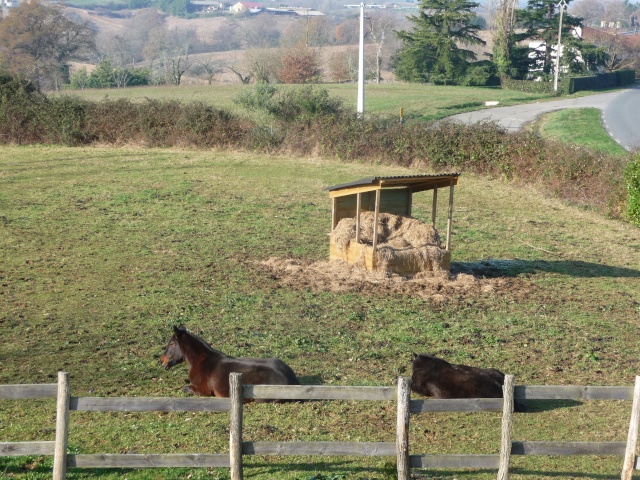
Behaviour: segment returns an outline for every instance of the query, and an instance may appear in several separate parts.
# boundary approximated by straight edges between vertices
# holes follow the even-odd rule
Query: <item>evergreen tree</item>
[[[476,59],[474,52],[464,48],[473,45],[484,45],[485,43],[478,35],[479,28],[472,10],[478,6],[476,2],[464,0],[421,0],[420,14],[407,17],[414,24],[411,31],[396,31],[396,35],[404,42],[394,60],[395,73],[398,78],[408,81],[421,82],[430,82],[438,84],[457,84],[464,76],[469,62]]]
[[[113,76],[114,70],[109,58],[107,57],[99,63],[89,76],[89,87],[94,88],[108,88],[115,87],[116,83]]]
[[[554,72],[555,64],[555,55],[551,55],[557,48],[559,24],[559,9],[557,0],[529,0],[526,9],[517,10],[517,23],[522,32],[514,35],[515,41],[520,42],[529,40],[541,42],[538,48],[530,52],[529,63],[530,70],[541,70],[545,75]],[[565,60],[570,58],[569,52],[579,50],[579,41],[572,33],[572,29],[580,25],[580,19],[569,15],[566,10],[563,14],[562,36],[561,40],[564,47]],[[566,0],[568,5],[572,0]]]

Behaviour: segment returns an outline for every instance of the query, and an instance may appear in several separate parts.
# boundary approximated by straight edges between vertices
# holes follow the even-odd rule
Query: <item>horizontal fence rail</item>
[[[214,468],[229,468],[230,464],[228,454],[86,454],[82,455],[68,455],[67,466],[71,467],[86,468],[155,468],[178,467],[186,467],[197,468],[201,467]]]
[[[410,400],[409,379],[400,377],[397,386],[296,386],[242,385],[241,374],[230,374],[231,398],[198,397],[194,398],[120,397],[73,397],[69,395],[68,374],[60,372],[57,384],[0,385],[0,399],[11,400],[57,398],[56,441],[0,442],[0,456],[54,455],[54,480],[66,478],[66,467],[83,468],[150,468],[185,467],[230,468],[232,480],[243,479],[242,457],[246,455],[273,455],[397,456],[398,480],[410,479],[410,468],[465,468],[498,469],[498,480],[507,480],[510,455],[542,456],[547,455],[612,455],[625,457],[621,479],[630,480],[634,470],[640,468],[640,459],[636,454],[640,416],[640,377],[636,377],[635,386],[513,386],[513,376],[506,375],[503,399],[430,399]],[[69,411],[109,411],[134,412],[159,411],[230,412],[230,454],[66,454]],[[398,410],[395,442],[242,442],[243,401],[252,399],[295,400],[396,401]],[[511,426],[514,399],[524,402],[531,400],[617,400],[633,402],[627,442],[575,442],[511,441]],[[408,433],[409,415],[440,412],[503,412],[501,449],[499,454],[413,454],[409,455]]]
[[[71,397],[69,407],[70,410],[81,411],[120,411],[133,412],[156,411],[217,412],[227,412],[230,408],[230,402],[228,398],[216,398],[212,397],[194,398],[172,398],[168,397],[162,398],[138,397],[117,397],[113,398],[105,397]]]
[[[248,455],[276,455],[280,456],[297,455],[349,456],[396,456],[395,443],[389,442],[243,442],[242,447],[243,454]]]
[[[576,386],[570,385],[568,386],[516,386],[514,389],[514,398],[526,400],[626,400],[631,401],[634,397],[634,387],[616,386]]]
[[[34,441],[32,442],[0,442],[0,456],[12,456],[35,455],[53,455],[55,441]]]
[[[395,400],[397,391],[396,387],[357,386],[321,386],[299,385],[284,386],[278,385],[243,385],[243,397],[249,399],[278,399],[301,400],[351,400],[358,401],[362,400],[379,401],[386,401]]]
[[[17,385],[0,385],[0,399],[30,399],[53,398],[57,397],[58,384],[19,384]]]

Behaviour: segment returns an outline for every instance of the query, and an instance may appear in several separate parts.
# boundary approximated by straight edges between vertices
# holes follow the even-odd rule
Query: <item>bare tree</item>
[[[628,22],[629,16],[631,12],[629,11],[628,4],[623,0],[609,0],[604,3],[604,21],[613,23],[617,25],[621,25]]]
[[[592,44],[605,48],[607,55],[604,66],[607,71],[613,71],[627,69],[634,69],[640,72],[640,43],[634,41],[633,37],[607,33],[603,32]]]
[[[102,48],[103,53],[111,59],[113,65],[117,67],[124,67],[128,65],[135,66],[136,58],[139,54],[132,40],[128,35],[122,34],[115,34],[107,38]]]
[[[257,82],[274,83],[277,79],[277,73],[280,67],[282,54],[281,49],[265,48],[252,48],[245,51],[245,63],[253,80]]]
[[[375,81],[379,84],[381,80],[381,74],[383,59],[383,55],[390,38],[394,38],[393,31],[396,25],[395,17],[387,12],[381,11],[379,12],[372,12],[368,17],[369,28],[367,33],[369,41],[374,47],[375,57],[373,72]]]
[[[242,48],[246,41],[244,33],[240,27],[239,23],[234,19],[227,19],[226,22],[217,29],[214,36],[214,42],[212,46],[214,51],[223,51],[236,50]]]
[[[168,83],[175,85],[180,85],[181,83],[183,74],[187,72],[192,67],[192,60],[189,58],[188,47],[183,50],[182,49],[176,50],[170,53],[166,51],[164,58],[164,63],[167,75]]]
[[[345,50],[334,53],[328,58],[327,65],[329,70],[329,74],[332,80],[339,83],[348,82],[355,82],[358,74],[358,55],[357,48],[353,50]]]
[[[281,32],[277,27],[277,23],[273,21],[273,16],[269,15],[259,15],[244,22],[238,27],[248,48],[267,48],[280,46]]]
[[[289,49],[301,45],[307,47],[320,47],[331,43],[332,37],[332,33],[334,29],[329,18],[322,16],[304,16],[289,24],[282,35],[280,43],[283,47]]]
[[[132,77],[132,75],[129,69],[122,67],[117,67],[113,69],[112,76],[118,88],[124,88],[128,84]]]
[[[600,21],[604,19],[605,15],[605,4],[600,0],[577,0],[576,2],[570,5],[569,10],[570,14],[583,19],[583,25],[588,26],[598,26]]]
[[[248,84],[252,81],[252,76],[251,72],[250,72],[246,74],[242,73],[240,69],[237,66],[233,65],[224,65],[224,67],[229,69],[230,70],[238,77],[239,81],[243,84]]]
[[[84,59],[94,48],[94,32],[88,22],[77,22],[70,19],[65,13],[63,7],[45,4],[38,0],[30,0],[12,9],[0,22],[0,59],[4,61],[6,68],[15,73],[23,75],[39,87],[59,88],[66,71],[68,77],[68,62],[72,59]]]
[[[200,57],[194,64],[191,70],[191,73],[198,76],[203,76],[207,79],[208,85],[212,85],[214,76],[223,71],[223,62],[214,58],[209,56],[210,57]]]
[[[335,39],[338,44],[358,44],[359,40],[359,19],[355,18],[351,18],[342,22],[335,27]]]

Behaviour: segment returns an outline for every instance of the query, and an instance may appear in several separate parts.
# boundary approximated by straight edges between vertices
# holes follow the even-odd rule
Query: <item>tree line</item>
[[[88,20],[72,15],[63,7],[38,0],[29,0],[0,17],[0,67],[32,82],[42,89],[119,87],[149,84],[180,84],[186,74],[210,83],[223,71],[231,72],[242,83],[316,83],[322,80],[349,82],[357,78],[357,46],[360,23],[355,15],[337,23],[326,17],[299,19],[282,32],[270,16],[263,15],[250,18],[224,17],[205,41],[194,31],[167,28],[166,15],[154,7],[137,10],[120,32],[107,34],[98,32]],[[479,3],[470,0],[420,0],[416,14],[403,18],[386,11],[366,11],[367,79],[380,83],[384,69],[392,69],[396,78],[405,81],[452,85],[498,85],[502,78],[549,80],[555,72],[555,46],[558,40],[560,10],[555,0],[529,0],[525,8],[517,8],[515,0],[496,0],[490,21],[494,47],[478,60],[478,52],[487,46],[479,31],[488,22],[477,15]],[[598,18],[632,26],[638,19],[632,15],[639,5],[625,0],[598,2],[591,0],[568,0],[569,11],[563,11],[561,71],[576,74],[632,68],[639,69],[640,41],[631,46],[621,35],[609,35],[587,42],[573,34],[578,26],[597,23]],[[242,58],[222,61],[210,53],[227,50],[243,50]],[[324,60],[322,47],[329,44],[348,46]],[[73,61],[94,64],[95,69],[71,68]],[[537,41],[537,49],[528,48],[531,41]]]

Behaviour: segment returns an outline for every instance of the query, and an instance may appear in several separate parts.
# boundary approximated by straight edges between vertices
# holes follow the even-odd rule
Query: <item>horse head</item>
[[[174,333],[170,339],[161,358],[161,366],[167,370],[171,368],[171,367],[184,361],[184,356],[178,341],[178,337],[185,333],[185,328],[173,326]]]

